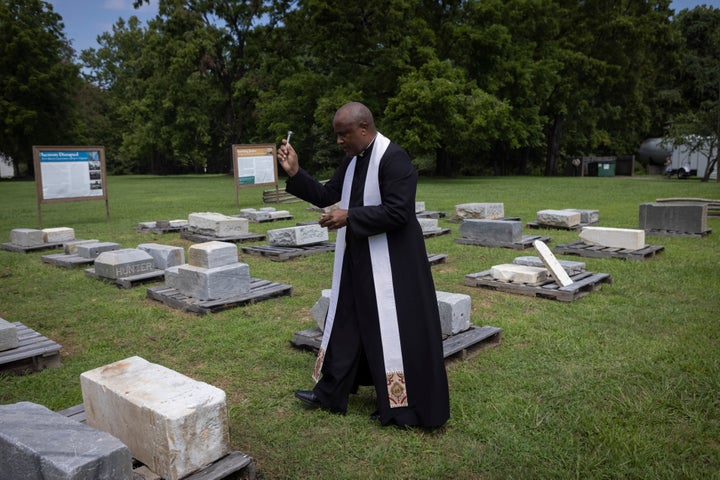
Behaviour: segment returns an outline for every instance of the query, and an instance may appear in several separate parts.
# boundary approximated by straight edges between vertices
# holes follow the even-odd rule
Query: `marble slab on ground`
[[[153,257],[145,251],[138,249],[120,249],[100,253],[95,260],[94,265],[95,274],[100,277],[112,279],[118,279],[146,273],[156,270],[155,263]]]
[[[95,243],[99,243],[99,239],[79,239],[75,240],[68,241],[63,243],[63,253],[66,255],[78,255],[77,248],[79,245]]]
[[[249,221],[247,218],[233,217],[213,212],[197,212],[189,214],[188,221],[188,230],[195,233],[220,237],[230,237],[242,235],[247,235],[249,232]]]
[[[31,247],[43,245],[45,243],[43,231],[38,229],[19,228],[15,229],[12,229],[10,233],[10,243],[24,247]]]
[[[495,280],[533,285],[547,280],[548,272],[546,268],[541,268],[515,264],[500,264],[491,267],[490,274]]]
[[[645,230],[604,227],[583,227],[579,235],[580,240],[587,244],[613,248],[632,250],[639,250],[645,246]]]
[[[328,227],[322,227],[318,224],[310,224],[300,226],[277,229],[272,229],[267,231],[269,244],[275,246],[288,246],[290,247],[311,245],[323,242],[329,240]]]
[[[586,271],[586,266],[585,262],[572,261],[560,259],[557,260],[569,275],[574,275]],[[512,263],[520,265],[523,265],[541,268],[545,267],[540,257],[534,256],[520,256],[513,259]]]
[[[111,434],[127,445],[135,458],[166,480],[178,480],[211,464],[229,452],[229,423],[225,392],[217,387],[198,381],[158,364],[151,363],[140,357],[134,356],[129,358],[82,373],[80,379],[83,401],[88,425]]]

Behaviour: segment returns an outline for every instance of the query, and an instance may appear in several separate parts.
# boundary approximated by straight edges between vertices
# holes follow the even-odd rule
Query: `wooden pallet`
[[[89,268],[85,270],[86,276],[109,283],[113,284],[120,288],[129,289],[142,284],[150,282],[163,281],[165,272],[162,270],[157,269],[139,274],[114,279],[100,276],[95,273],[95,268]]]
[[[242,251],[249,254],[267,257],[271,260],[276,261],[288,261],[300,257],[330,252],[334,252],[335,248],[335,242],[327,242],[327,241],[311,245],[291,247],[272,246],[270,245],[260,246],[242,247]]]
[[[443,351],[445,360],[458,358],[465,359],[470,358],[473,353],[480,349],[499,345],[501,340],[501,335],[502,329],[495,327],[486,326],[482,327],[472,326],[467,330],[448,337],[443,340]],[[291,344],[296,347],[302,349],[308,349],[317,352],[321,345],[323,333],[318,326],[308,329],[296,332],[291,340]]]
[[[673,237],[700,238],[704,237],[708,235],[712,232],[712,228],[702,232],[683,232],[666,230],[650,229],[645,230],[646,235],[650,236]]]
[[[524,235],[520,241],[512,243],[506,242],[494,242],[490,241],[488,242],[481,240],[465,238],[463,237],[455,238],[455,242],[461,244],[481,246],[495,248],[499,247],[506,248],[510,248],[518,250],[522,250],[530,248],[534,248],[532,243],[536,240],[540,240],[544,243],[549,243],[552,239],[549,237],[535,236],[530,236]]]
[[[257,241],[261,241],[265,239],[265,235],[261,234],[251,234],[251,233],[243,235],[226,237],[219,237],[191,232],[187,230],[181,230],[181,238],[195,242],[201,242],[218,241],[234,243],[240,243]]]
[[[231,451],[230,453],[204,468],[183,478],[183,480],[220,480],[228,478],[232,475],[232,479],[254,480],[256,477],[256,469],[255,460],[251,457],[238,451]],[[57,412],[77,422],[87,424],[84,404],[80,404]],[[133,458],[134,469],[136,470],[135,474],[133,478],[145,478],[137,468],[143,467],[148,468],[138,460]]]
[[[591,272],[582,272],[569,276],[574,282],[564,288],[551,278],[538,285],[532,285],[495,280],[492,276],[490,270],[480,272],[466,275],[465,284],[472,287],[480,287],[509,293],[550,299],[567,302],[571,302],[601,288],[601,283],[612,283],[611,275],[603,273],[595,274]]]
[[[572,226],[563,226],[543,224],[535,222],[530,222],[526,223],[526,228],[537,229],[551,229],[572,231],[576,231],[588,226],[594,226],[599,224],[599,222],[584,223],[580,223]]]
[[[582,240],[569,243],[557,245],[552,251],[556,254],[564,254],[575,255],[594,258],[614,258],[636,260],[645,260],[655,256],[664,250],[664,246],[651,245],[647,245],[641,249],[633,250],[592,245],[585,244]]]
[[[88,258],[77,255],[65,254],[50,254],[41,256],[41,262],[63,268],[69,269],[94,263],[95,258]]]
[[[428,258],[428,262],[429,262],[431,266],[447,263],[447,259],[448,255],[446,254],[433,254],[429,253],[427,254]]]
[[[450,233],[452,229],[446,228],[441,228],[432,230],[424,231],[423,232],[423,237],[426,238],[444,235]]]
[[[164,285],[148,288],[146,297],[160,302],[172,308],[203,315],[217,312],[282,296],[292,296],[293,290],[292,286],[255,278],[251,278],[251,285],[248,293],[217,300],[202,300],[186,296],[175,289]]]
[[[0,250],[3,250],[18,253],[26,253],[47,250],[61,248],[63,247],[64,242],[56,243],[46,243],[37,245],[29,246],[22,246],[8,242],[0,244]]]
[[[20,374],[35,371],[40,371],[49,367],[59,367],[61,363],[60,353],[61,345],[43,336],[19,322],[13,322],[16,328],[18,339],[18,347],[8,350],[0,351],[0,371]]]

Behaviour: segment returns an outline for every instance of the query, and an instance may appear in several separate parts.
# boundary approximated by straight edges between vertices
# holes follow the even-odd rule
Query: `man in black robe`
[[[286,186],[287,191],[319,207],[325,207],[340,202],[340,207],[322,215],[319,225],[338,230],[331,299],[322,343],[313,375],[317,382],[313,389],[296,391],[295,396],[307,404],[339,413],[346,413],[349,394],[355,392],[368,373],[376,393],[378,411],[370,417],[379,419],[382,425],[439,427],[449,419],[449,397],[436,295],[421,229],[415,214],[416,172],[407,153],[376,130],[371,112],[361,103],[353,102],[343,106],[336,112],[333,123],[338,143],[346,153],[341,165],[324,186],[299,167],[297,153],[284,139],[278,151],[279,162],[289,176]]]

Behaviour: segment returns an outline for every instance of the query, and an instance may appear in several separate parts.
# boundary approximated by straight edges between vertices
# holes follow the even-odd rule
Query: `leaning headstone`
[[[522,222],[515,220],[498,220],[476,219],[466,219],[460,224],[459,231],[462,237],[474,240],[480,240],[492,244],[504,244],[520,242],[522,239]]]
[[[585,262],[581,262],[558,259],[559,263],[569,275],[573,275],[587,271]],[[540,258],[536,256],[520,256],[513,259],[512,263],[516,264],[542,268],[546,267],[545,266]]]
[[[75,239],[75,233],[74,229],[67,227],[56,227],[54,228],[46,228],[42,230],[43,234],[43,238],[45,243],[61,243]]]
[[[275,246],[305,246],[323,242],[328,240],[328,231],[327,227],[322,227],[318,224],[309,224],[295,227],[267,230],[269,244]]]
[[[84,243],[76,245],[77,255],[84,258],[94,259],[103,252],[116,250],[120,249],[120,245],[118,243],[110,242],[93,242],[89,243]]]
[[[0,317],[0,351],[8,350],[16,348],[19,346],[19,342],[16,325],[7,321]]]
[[[188,250],[188,263],[193,266],[206,269],[219,267],[233,264],[238,262],[238,253],[237,246],[233,243],[217,241],[212,241],[191,245]]]
[[[107,251],[99,254],[95,260],[94,264],[95,274],[100,277],[112,279],[118,279],[151,272],[157,270],[152,256],[145,251],[138,249],[118,249],[120,250]]]
[[[111,434],[127,445],[135,458],[166,480],[178,480],[218,460],[229,452],[229,422],[227,412],[226,396],[224,391],[206,383],[194,380],[177,372],[157,364],[153,364],[138,356],[134,356],[81,374],[80,379],[83,400],[88,425]]]
[[[93,243],[97,243],[100,241],[97,239],[89,239],[85,240],[74,240],[68,241],[63,243],[63,251],[65,255],[78,255],[77,248],[80,245]]]
[[[324,330],[324,326],[329,306],[331,293],[331,289],[322,289],[321,296],[313,306],[310,311],[311,315],[316,322],[318,326],[321,330]]]
[[[185,260],[184,249],[181,247],[152,243],[145,243],[143,244],[139,244],[137,248],[148,253],[153,259],[156,269],[165,270],[170,267],[184,264]]]
[[[120,440],[107,432],[101,431],[52,411],[41,405],[29,402],[21,402],[0,406],[0,478],[12,480],[129,480],[133,478],[131,451]]]
[[[645,246],[645,230],[603,227],[583,227],[578,237],[586,244],[631,250],[638,250]]]
[[[28,247],[33,247],[45,244],[44,239],[43,231],[36,229],[19,228],[11,230],[10,239],[11,243],[19,246]]]
[[[500,264],[491,267],[491,275],[493,279],[505,282],[510,282],[526,284],[537,284],[547,280],[547,269],[513,264]]]
[[[695,234],[703,234],[708,231],[707,220],[707,209],[708,205],[704,203],[682,202],[653,202],[640,204],[639,227],[646,231],[654,230],[659,231]]]
[[[247,235],[249,232],[249,220],[245,218],[227,216],[222,214],[210,212],[202,213],[191,213],[188,218],[188,230],[200,234],[218,237],[229,237]]]
[[[457,219],[499,219],[504,218],[504,203],[466,203],[455,205],[455,211]]]
[[[443,337],[455,335],[470,328],[471,304],[471,296],[464,294],[436,291],[437,300],[441,323],[441,328]]]
[[[571,285],[573,282],[572,280],[545,243],[539,240],[535,240],[533,244],[537,251],[544,265],[556,281],[564,287]]]
[[[559,210],[548,209],[544,210],[536,211],[536,219],[539,224],[544,225],[563,227],[571,227],[581,223],[581,216],[580,212],[569,210]]]

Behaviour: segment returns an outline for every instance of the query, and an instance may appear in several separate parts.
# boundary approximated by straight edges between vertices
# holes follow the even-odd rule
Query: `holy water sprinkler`
[[[293,133],[291,130],[288,130],[287,134],[286,143],[289,144],[290,144],[290,138]]]

